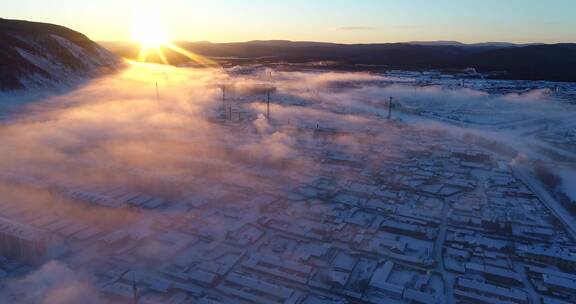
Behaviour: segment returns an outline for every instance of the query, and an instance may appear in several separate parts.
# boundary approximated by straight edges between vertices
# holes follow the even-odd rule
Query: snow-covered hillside
[[[72,85],[86,79],[117,68],[121,63],[120,59],[82,34],[61,26],[51,24],[14,20],[0,19],[0,91],[55,87],[63,85]]]

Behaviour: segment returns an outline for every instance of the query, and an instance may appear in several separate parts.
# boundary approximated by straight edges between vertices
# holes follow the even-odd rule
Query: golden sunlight
[[[138,61],[146,61],[150,52],[154,50],[164,63],[168,63],[161,51],[161,47],[169,42],[168,33],[166,28],[162,22],[158,13],[147,7],[143,6],[137,8],[134,13],[134,16],[132,28],[132,40],[140,44],[141,48],[138,57]]]
[[[142,48],[157,48],[169,42],[167,30],[161,21],[159,15],[150,9],[141,8],[135,11],[132,33],[132,39],[141,44]]]
[[[158,12],[147,6],[142,6],[135,9],[132,30],[132,40],[140,44],[140,50],[137,61],[146,61],[153,51],[164,64],[169,64],[168,60],[162,49],[168,49],[182,55],[199,64],[207,66],[216,65],[213,61],[184,49],[170,42],[167,28],[162,21]]]

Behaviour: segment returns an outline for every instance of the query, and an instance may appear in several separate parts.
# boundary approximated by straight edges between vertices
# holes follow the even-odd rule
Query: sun
[[[132,27],[132,40],[140,45],[140,51],[138,57],[138,61],[146,62],[151,53],[155,53],[165,65],[169,63],[162,49],[172,51],[182,55],[199,64],[209,66],[215,66],[216,63],[204,57],[200,56],[171,43],[167,27],[163,23],[157,10],[149,6],[141,6],[134,10],[134,15]]]
[[[151,49],[160,47],[169,42],[168,30],[161,20],[159,14],[150,8],[143,7],[137,9],[134,14],[134,18],[132,28],[132,40],[136,42],[140,43],[141,47]]]
[[[145,24],[140,26],[139,30],[135,31],[133,35],[133,40],[141,44],[142,47],[147,48],[157,48],[169,42],[169,40],[165,30],[162,27],[146,25]]]

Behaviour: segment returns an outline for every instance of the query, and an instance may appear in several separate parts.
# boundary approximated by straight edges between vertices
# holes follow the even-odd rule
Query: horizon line
[[[576,44],[576,41],[572,42],[521,42],[495,41],[469,42],[463,42],[455,40],[424,40],[402,41],[374,42],[362,42],[352,43],[328,41],[312,40],[300,40],[278,39],[259,39],[239,41],[216,42],[207,40],[185,40],[175,39],[169,41],[175,43],[199,43],[222,44],[235,44],[242,43],[265,42],[278,42],[301,43],[314,43],[323,44],[346,45],[366,45],[389,44],[431,44],[430,46],[455,46],[459,45],[468,46],[487,44],[506,44],[520,46],[545,45],[570,44]],[[131,40],[113,40],[93,39],[93,41],[100,43],[119,43],[136,44],[139,43]]]

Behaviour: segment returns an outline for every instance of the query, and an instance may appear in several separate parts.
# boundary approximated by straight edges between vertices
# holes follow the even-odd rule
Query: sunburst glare
[[[150,5],[141,5],[134,10],[134,15],[132,27],[132,40],[140,44],[140,49],[137,60],[143,62],[147,61],[149,57],[152,53],[156,54],[163,64],[169,64],[169,60],[162,50],[167,49],[184,56],[201,65],[208,66],[216,65],[214,61],[184,49],[170,42],[169,34],[168,30],[157,9],[153,9]]]

